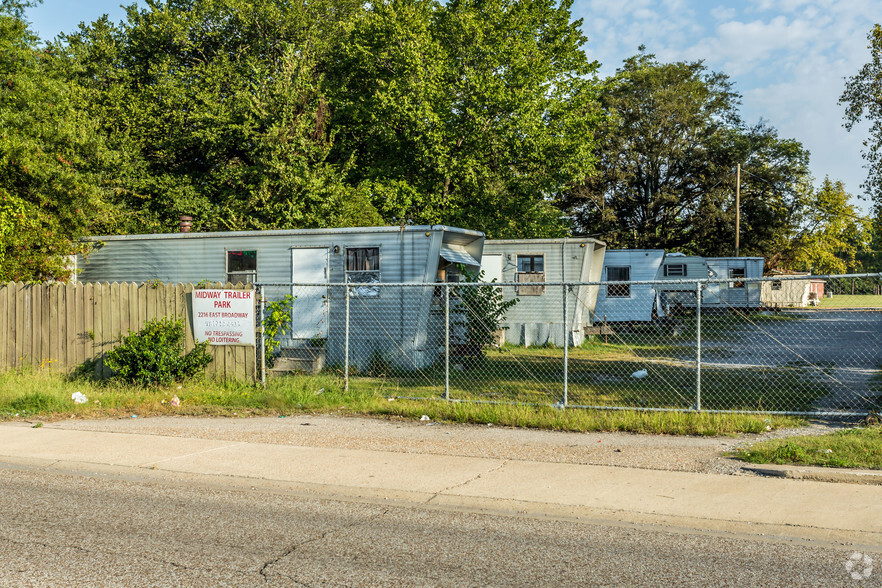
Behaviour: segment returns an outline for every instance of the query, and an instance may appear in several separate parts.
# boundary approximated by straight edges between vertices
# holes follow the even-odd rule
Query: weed
[[[768,425],[774,427],[793,427],[804,422],[796,418],[758,415],[643,411],[560,410],[547,406],[458,402],[445,402],[436,396],[423,399],[402,398],[415,392],[411,389],[402,388],[395,378],[365,377],[351,380],[349,392],[344,392],[342,378],[334,375],[292,376],[271,380],[266,388],[239,383],[225,383],[202,380],[190,380],[181,388],[156,386],[147,389],[115,380],[73,382],[57,374],[41,373],[27,375],[8,372],[0,374],[0,419],[19,418],[38,414],[43,418],[68,418],[72,414],[85,418],[111,418],[136,414],[143,416],[174,414],[178,415],[211,416],[294,414],[303,412],[389,416],[417,419],[424,413],[436,420],[569,431],[620,431],[661,434],[700,435],[728,435],[743,432],[761,432]],[[92,402],[76,405],[70,399],[74,391],[82,391]],[[168,403],[173,394],[182,400],[176,408]]]

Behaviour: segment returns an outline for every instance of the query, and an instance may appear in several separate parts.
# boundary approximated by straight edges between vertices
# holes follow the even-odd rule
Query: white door
[[[492,254],[488,255],[482,255],[481,264],[481,269],[484,273],[482,281],[491,282],[495,279],[498,282],[502,282],[502,254]]]
[[[327,285],[317,286],[305,286],[297,284],[328,284],[328,273],[329,252],[328,248],[293,248],[292,253],[292,282],[295,284],[292,289],[292,294],[295,298],[292,311],[292,339],[311,339],[319,337],[327,337],[328,289]]]

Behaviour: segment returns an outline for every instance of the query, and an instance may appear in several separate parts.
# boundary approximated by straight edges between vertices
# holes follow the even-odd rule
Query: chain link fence
[[[262,318],[279,312],[292,320],[277,344],[264,347],[262,379],[291,373],[330,374],[340,377],[346,386],[368,387],[397,398],[441,398],[458,401],[520,403],[579,408],[776,413],[827,416],[861,416],[882,409],[882,274],[849,275],[626,282],[552,283],[322,284],[260,284]]]

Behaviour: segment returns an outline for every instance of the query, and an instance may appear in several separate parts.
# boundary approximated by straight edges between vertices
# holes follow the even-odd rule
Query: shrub
[[[123,339],[121,344],[106,355],[105,362],[115,373],[115,377],[143,386],[154,384],[167,384],[179,379],[195,375],[205,368],[213,359],[207,351],[208,342],[197,343],[195,348],[188,353],[184,353],[184,327],[182,321],[166,318],[151,320],[138,333],[131,333]]]

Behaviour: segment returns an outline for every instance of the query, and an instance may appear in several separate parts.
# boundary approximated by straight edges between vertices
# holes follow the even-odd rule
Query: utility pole
[[[737,165],[736,178],[736,224],[735,247],[735,257],[739,257],[740,243],[740,184],[741,168],[740,163]]]

